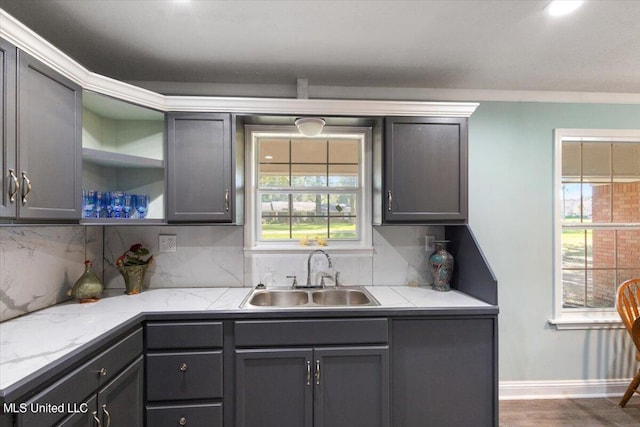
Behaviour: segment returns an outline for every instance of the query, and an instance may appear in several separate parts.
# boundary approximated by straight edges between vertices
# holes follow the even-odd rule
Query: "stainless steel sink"
[[[337,289],[325,289],[312,292],[312,299],[313,303],[321,305],[338,306],[368,305],[372,305],[372,300],[368,294],[364,289],[349,289],[339,288]]]
[[[273,289],[255,290],[246,298],[240,307],[249,308],[253,307],[268,308],[299,307],[342,307],[365,306],[377,306],[381,304],[363,287],[341,287],[339,288],[311,289]]]
[[[256,290],[247,302],[250,305],[264,307],[285,307],[303,305],[309,303],[309,295],[307,291],[293,290]]]

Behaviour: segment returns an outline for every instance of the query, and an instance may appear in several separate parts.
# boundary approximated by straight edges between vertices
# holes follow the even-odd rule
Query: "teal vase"
[[[448,241],[435,241],[435,252],[429,257],[429,267],[433,280],[433,289],[439,291],[451,291],[450,284],[452,276],[454,263],[454,258],[447,250],[447,245]]]

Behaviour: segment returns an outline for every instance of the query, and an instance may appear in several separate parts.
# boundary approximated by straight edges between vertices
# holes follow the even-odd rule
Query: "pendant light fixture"
[[[320,134],[326,122],[323,118],[317,117],[306,117],[302,118],[295,119],[295,124],[301,134],[305,136],[311,137],[316,136]]]

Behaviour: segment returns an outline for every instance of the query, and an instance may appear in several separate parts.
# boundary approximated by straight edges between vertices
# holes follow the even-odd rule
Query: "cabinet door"
[[[143,427],[143,410],[144,406],[143,397],[143,358],[141,355],[137,360],[130,365],[110,383],[103,388],[98,394],[98,411],[102,420],[102,426],[116,426],[139,427]]]
[[[334,348],[316,349],[314,353],[315,376],[314,407],[314,427],[389,427],[389,375],[388,346],[373,347]]]
[[[19,52],[18,85],[18,151],[21,200],[18,205],[18,217],[26,219],[56,219],[79,220],[81,216],[81,122],[82,118],[81,87],[23,52]]]
[[[271,349],[267,350],[236,350],[236,427],[311,427],[313,421],[312,410],[313,370],[311,349]]]
[[[422,118],[410,117],[408,118],[389,118],[385,119],[383,218],[385,222],[408,222],[412,223],[429,222],[464,222],[467,217],[467,118]]]
[[[0,218],[15,218],[17,210],[18,197],[17,188],[16,154],[16,65],[17,51],[15,47],[4,40],[0,38],[0,164],[0,182],[1,186],[0,203]]]
[[[497,407],[497,326],[495,318],[469,318],[465,319],[395,320],[392,324],[392,425],[396,427],[435,426],[498,426]]]
[[[78,405],[78,412],[74,413],[66,418],[59,424],[55,427],[80,427],[97,426],[96,420],[98,416],[97,403],[97,396],[93,395],[90,399]]]
[[[192,114],[170,113],[167,118],[168,152],[167,156],[168,190],[168,221],[231,222],[233,201],[232,182],[233,159],[232,152],[230,114],[214,114],[206,113]]]

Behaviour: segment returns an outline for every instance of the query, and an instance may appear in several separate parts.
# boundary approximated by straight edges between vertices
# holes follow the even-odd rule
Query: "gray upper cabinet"
[[[466,118],[398,117],[385,118],[384,161],[383,223],[464,223],[467,219],[467,156],[468,134]]]
[[[81,87],[27,54],[18,51],[18,60],[17,156],[18,162],[17,172],[20,187],[17,208],[17,218],[32,220],[79,220],[81,215],[81,144],[82,96]]]
[[[167,221],[172,222],[231,222],[233,217],[233,158],[231,132],[231,118],[229,114],[206,113],[168,113],[167,118],[167,205]]]
[[[15,152],[16,146],[16,131],[15,127],[16,111],[16,66],[17,50],[13,45],[0,38],[0,101],[1,105],[0,112],[0,168],[2,173],[0,180],[2,191],[0,195],[0,218],[15,218],[17,210],[18,192],[19,181],[17,177]]]

